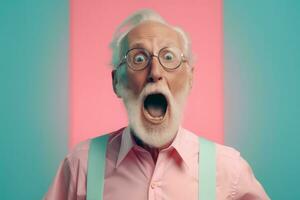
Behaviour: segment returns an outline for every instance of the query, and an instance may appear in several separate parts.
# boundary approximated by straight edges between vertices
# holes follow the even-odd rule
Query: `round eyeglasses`
[[[157,56],[153,54],[149,53],[150,52],[143,48],[135,48],[128,50],[126,54],[122,59],[118,66],[118,67],[125,63],[126,61],[128,68],[129,66],[132,70],[137,71],[145,69],[152,61],[152,57],[157,57],[159,62],[164,69],[169,70],[173,70],[178,68],[182,63],[187,61],[184,56],[180,49],[179,49],[175,47],[163,47],[159,52]]]

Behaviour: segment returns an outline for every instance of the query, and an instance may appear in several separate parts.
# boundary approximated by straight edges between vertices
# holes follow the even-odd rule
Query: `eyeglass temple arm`
[[[119,67],[126,62],[126,56],[124,56],[120,61],[117,67]]]

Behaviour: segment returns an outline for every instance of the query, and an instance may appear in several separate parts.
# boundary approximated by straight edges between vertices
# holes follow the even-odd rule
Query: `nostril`
[[[156,77],[152,76],[150,76],[147,78],[148,82],[154,82],[162,80],[162,77],[160,76]]]
[[[154,81],[152,77],[148,77],[148,82],[154,82]]]
[[[162,71],[162,67],[158,61],[153,61],[150,66],[149,69],[149,73],[147,78],[148,80],[148,82],[155,82],[159,81],[163,79]]]

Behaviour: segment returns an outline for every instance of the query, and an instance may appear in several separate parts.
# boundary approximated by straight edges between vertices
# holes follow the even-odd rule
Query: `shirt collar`
[[[123,131],[122,135],[121,136],[121,144],[117,160],[116,164],[116,168],[118,168],[118,167],[122,161],[126,156],[135,144],[135,142],[132,137],[130,132],[130,128],[128,127],[126,127]]]
[[[174,148],[180,157],[188,167],[190,167],[192,163],[191,156],[192,152],[191,149],[192,148],[187,140],[188,138],[187,131],[180,126],[174,140],[173,141],[171,145],[166,149],[169,149]],[[116,168],[118,168],[120,164],[135,145],[137,145],[132,136],[130,132],[130,128],[126,127],[123,131],[121,138],[121,144],[116,164]]]
[[[190,145],[188,134],[186,130],[180,126],[179,127],[179,128],[176,136],[171,145],[176,151],[180,157],[184,162],[187,166],[187,167],[191,167],[192,161],[192,159],[191,159],[193,151],[192,150],[193,146]]]

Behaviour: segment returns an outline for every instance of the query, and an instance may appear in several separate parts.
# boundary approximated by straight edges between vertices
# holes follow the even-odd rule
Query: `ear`
[[[117,84],[119,84],[118,78],[116,73],[118,72],[115,70],[114,69],[111,73],[112,77],[112,84],[114,92],[117,96],[117,97],[121,98],[120,94],[118,92],[117,88]]]

